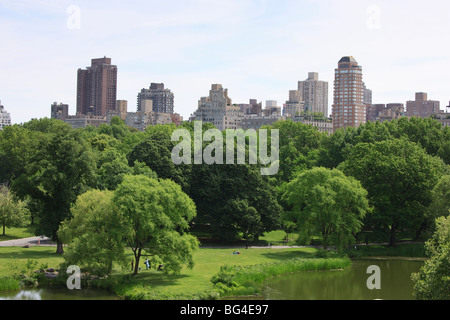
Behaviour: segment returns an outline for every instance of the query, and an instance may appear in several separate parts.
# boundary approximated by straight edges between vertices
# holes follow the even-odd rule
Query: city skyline
[[[450,100],[450,85],[446,75],[450,65],[445,39],[450,23],[446,16],[450,8],[450,3],[430,0],[425,7],[420,1],[381,1],[333,0],[281,1],[262,0],[226,1],[174,1],[168,2],[138,1],[123,4],[119,1],[102,2],[41,0],[37,1],[18,0],[13,2],[0,0],[0,26],[4,32],[0,36],[3,45],[0,60],[3,77],[0,77],[0,99],[15,123],[27,122],[32,118],[50,117],[48,107],[54,100],[69,105],[71,115],[76,112],[76,70],[95,57],[109,56],[118,67],[117,100],[128,100],[129,111],[134,111],[137,92],[152,82],[165,84],[175,95],[175,110],[186,119],[196,110],[198,100],[213,83],[220,83],[232,93],[233,103],[245,103],[250,99],[261,101],[276,100],[280,106],[288,99],[290,90],[310,72],[319,72],[321,80],[333,84],[336,61],[343,56],[353,56],[364,69],[364,83],[373,93],[373,103],[403,103],[414,98],[416,92],[426,92],[435,100],[439,100],[443,111]],[[331,114],[332,99],[328,100],[328,113]]]

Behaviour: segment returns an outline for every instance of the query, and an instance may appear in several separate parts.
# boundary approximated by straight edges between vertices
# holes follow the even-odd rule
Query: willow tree
[[[193,268],[193,253],[198,247],[198,242],[196,238],[188,234],[189,222],[196,216],[196,208],[194,202],[182,191],[180,186],[171,180],[159,180],[141,175],[132,176],[128,175],[116,189],[112,201],[121,214],[123,219],[124,240],[134,253],[134,275],[138,274],[140,258],[144,256],[149,257],[152,264],[163,264],[165,272],[180,272],[183,265]]]
[[[300,238],[307,243],[313,236],[320,235],[325,249],[330,245],[342,247],[351,243],[354,239],[354,235],[362,229],[362,221],[368,211],[370,210],[367,198],[367,192],[355,178],[345,176],[341,171],[334,169],[332,170],[320,167],[318,167],[301,173],[287,185],[286,191],[283,197],[287,204],[291,206],[291,216],[295,218],[300,234]]]

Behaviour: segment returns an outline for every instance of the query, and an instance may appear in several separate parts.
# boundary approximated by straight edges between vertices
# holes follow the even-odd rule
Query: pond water
[[[354,260],[351,268],[344,270],[331,271],[301,272],[273,278],[266,281],[263,290],[263,297],[267,300],[373,300],[377,299],[388,300],[414,300],[413,291],[413,283],[411,279],[411,274],[419,271],[420,267],[424,264],[423,260],[411,259],[387,258],[378,258],[374,259],[366,259]],[[368,273],[368,266],[379,266],[379,271],[380,289],[369,289],[367,285],[367,280],[374,274],[372,270]]]
[[[0,292],[0,300],[118,300],[118,297],[107,291],[103,290],[96,289],[92,289],[70,290],[66,288],[46,288],[26,289],[18,291],[8,292]]]

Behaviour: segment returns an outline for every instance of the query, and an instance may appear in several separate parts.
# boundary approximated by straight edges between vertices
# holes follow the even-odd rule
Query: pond
[[[58,288],[52,287],[50,288],[40,288],[26,289],[18,291],[6,292],[0,292],[0,300],[118,300],[119,298],[113,294],[105,290],[93,289],[70,290],[66,288]]]
[[[273,278],[266,281],[262,292],[264,299],[269,300],[373,300],[377,299],[386,300],[414,300],[413,291],[413,283],[411,279],[411,274],[419,271],[420,267],[424,264],[423,260],[413,259],[387,258],[374,258],[372,259],[364,259],[354,260],[351,268],[344,270],[328,271],[306,272],[301,272]],[[369,289],[367,285],[368,280],[371,276],[370,283],[376,283],[373,281],[375,274],[372,270],[368,273],[369,266],[379,266],[379,277],[380,289]]]

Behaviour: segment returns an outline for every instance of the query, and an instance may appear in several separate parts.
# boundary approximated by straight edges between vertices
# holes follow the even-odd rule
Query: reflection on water
[[[0,300],[41,300],[41,297],[39,292],[35,291],[20,291],[20,292],[13,296],[9,297],[0,297]]]
[[[114,295],[107,291],[94,289],[70,290],[66,288],[46,288],[44,289],[28,289],[22,290],[18,292],[0,292],[0,300],[118,300],[117,296]]]
[[[264,298],[268,300],[373,300],[377,299],[390,300],[414,300],[413,291],[413,283],[411,279],[411,273],[418,272],[424,261],[391,259],[386,258],[373,260],[362,259],[353,261],[352,267],[346,270],[334,271],[302,272],[273,278],[266,281],[263,291]],[[370,290],[367,286],[367,280],[372,275],[367,273],[368,266],[377,265],[380,269],[381,290],[376,289]]]

